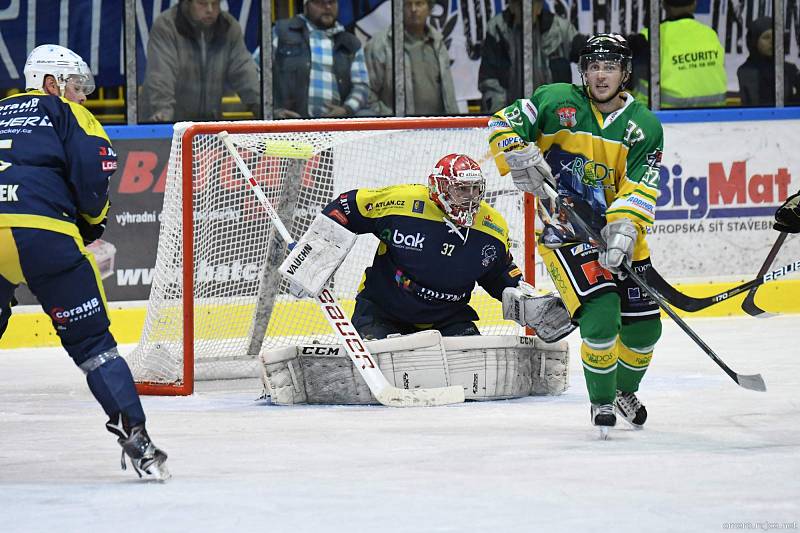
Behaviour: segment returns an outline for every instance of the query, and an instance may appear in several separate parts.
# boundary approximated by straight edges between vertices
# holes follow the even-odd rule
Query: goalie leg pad
[[[319,294],[342,263],[357,239],[357,235],[335,221],[320,212],[312,222],[309,228],[279,267],[281,275],[302,292],[314,297]]]
[[[568,346],[566,342],[547,343],[535,337],[499,336],[441,337],[438,331],[433,330],[366,343],[388,381],[398,387],[407,389],[461,385],[468,400],[486,400],[516,398],[532,395],[558,395],[568,388]],[[318,404],[356,404],[377,403],[349,360],[343,347],[317,344],[276,349],[262,354],[265,385],[271,393],[273,403],[284,405],[301,403]]]

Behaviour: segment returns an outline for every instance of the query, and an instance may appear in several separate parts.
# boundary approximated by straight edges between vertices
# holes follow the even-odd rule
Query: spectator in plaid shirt
[[[369,83],[363,50],[360,41],[338,22],[338,0],[305,0],[303,14],[276,22],[273,35],[274,67],[273,83],[275,118],[340,117],[357,115],[367,106]]]

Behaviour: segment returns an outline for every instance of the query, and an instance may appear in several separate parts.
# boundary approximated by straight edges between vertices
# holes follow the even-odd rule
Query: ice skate
[[[642,429],[647,417],[647,412],[645,407],[638,399],[635,393],[624,392],[617,390],[616,397],[614,405],[618,414],[627,421],[633,428],[638,430]]]
[[[600,435],[601,439],[606,440],[608,437],[608,432],[609,428],[614,427],[616,423],[616,416],[614,413],[614,406],[611,404],[599,404],[601,405],[591,404],[590,413],[592,424],[600,429]]]
[[[110,420],[106,425],[107,429],[118,437],[118,442],[122,447],[121,466],[124,471],[127,467],[124,456],[128,456],[135,471],[140,477],[148,480],[165,481],[171,477],[165,463],[168,456],[164,451],[156,447],[152,442],[143,423],[126,430],[122,424]]]

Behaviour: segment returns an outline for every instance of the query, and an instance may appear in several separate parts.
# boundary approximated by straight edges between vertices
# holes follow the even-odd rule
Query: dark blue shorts
[[[46,230],[27,228],[0,228],[0,307],[6,306],[11,299],[16,286],[24,282],[40,302],[44,312],[48,314],[64,348],[78,365],[91,357],[116,347],[116,343],[109,330],[109,322],[105,297],[100,276],[92,256],[75,237]]]

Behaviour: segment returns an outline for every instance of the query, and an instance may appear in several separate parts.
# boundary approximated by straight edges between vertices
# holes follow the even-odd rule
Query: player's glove
[[[548,164],[544,159],[541,152],[535,143],[529,143],[524,148],[508,151],[503,154],[510,169],[514,185],[522,191],[531,193],[540,198],[548,197],[543,185],[546,180],[552,185],[553,181],[552,173]]]
[[[630,267],[632,263],[633,252],[638,233],[636,227],[630,219],[626,218],[623,218],[610,222],[601,230],[601,234],[606,243],[606,249],[600,252],[598,260],[601,266],[623,280],[626,276],[622,267],[623,261]]]
[[[76,223],[81,237],[85,246],[87,246],[101,237],[106,229],[107,221],[107,217],[97,224],[89,224],[82,216],[78,216]]]
[[[778,231],[789,233],[800,233],[800,191],[788,198],[786,202],[778,208],[775,214],[775,221],[773,228]]]

